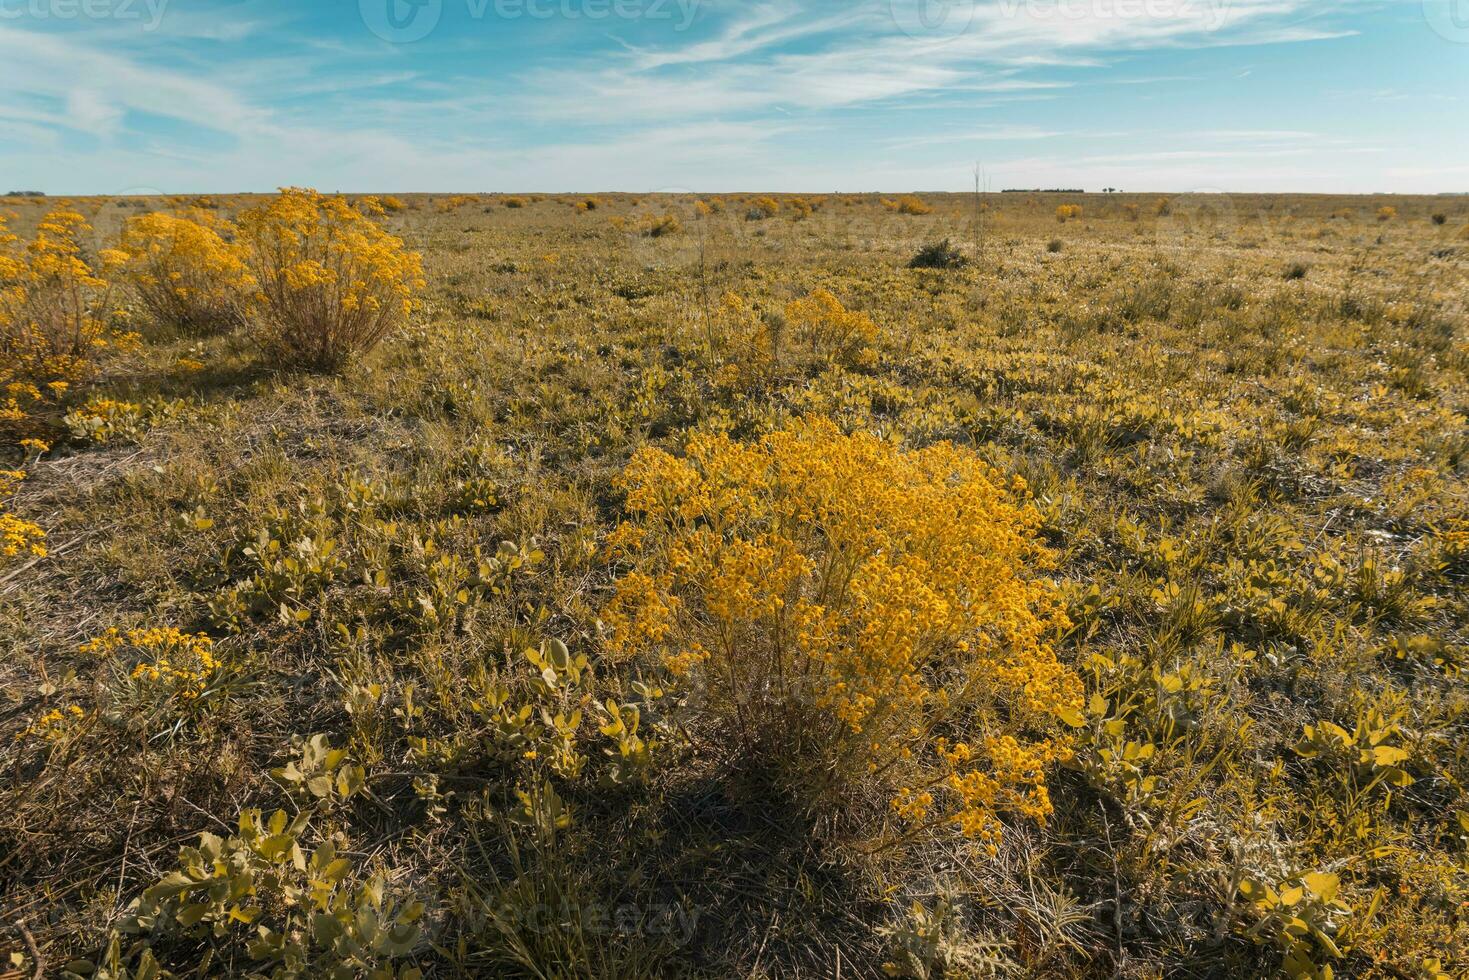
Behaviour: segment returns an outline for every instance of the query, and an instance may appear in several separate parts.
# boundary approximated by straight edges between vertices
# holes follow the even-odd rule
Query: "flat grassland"
[[[31,462],[8,507],[46,532],[49,555],[0,564],[0,898],[14,968],[145,976],[155,963],[181,974],[512,976],[1265,976],[1451,977],[1469,971],[1469,699],[1461,672],[1469,651],[1469,198],[1004,193],[924,196],[918,207],[876,196],[404,195],[384,221],[423,257],[428,288],[411,323],[338,375],[268,369],[244,332],[182,338],[141,324],[142,350],[113,358],[75,402],[72,432]],[[985,725],[1018,725],[1018,708],[998,694],[981,713],[926,727],[927,700],[871,750],[870,773],[827,779],[818,717],[838,703],[818,689],[769,710],[777,679],[741,677],[738,698],[680,660],[628,651],[614,584],[630,578],[628,544],[658,532],[628,500],[682,492],[674,460],[621,478],[643,446],[684,457],[692,433],[723,433],[741,447],[815,417],[911,453],[947,441],[991,466],[1052,556],[1032,566],[1059,606],[1042,639],[1083,692],[1048,736],[1045,764],[1007,764]],[[893,795],[882,774],[918,755],[950,766],[961,740],[986,760],[974,782],[936,776],[973,821],[929,820],[913,785]],[[862,349],[827,347],[795,329],[801,299],[828,290]],[[104,248],[123,220],[167,201],[75,199]],[[751,552],[754,571],[728,601],[758,607],[786,559]],[[48,204],[17,200],[11,229],[25,238]],[[1039,791],[1015,800],[982,777],[993,769]],[[951,666],[938,656],[913,670],[937,690]],[[825,427],[795,455],[848,443]],[[253,199],[223,196],[200,204],[227,216]],[[929,268],[908,267],[921,248],[949,237]]]

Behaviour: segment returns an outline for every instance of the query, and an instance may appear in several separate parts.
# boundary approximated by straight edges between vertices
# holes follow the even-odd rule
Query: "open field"
[[[91,288],[97,317],[138,340],[98,347],[95,371],[43,396],[3,449],[16,554],[0,558],[0,895],[12,970],[128,975],[431,976],[690,976],[1457,977],[1469,970],[1469,551],[1469,197],[926,195],[905,213],[896,196],[402,196],[380,221],[422,257],[424,289],[407,322],[362,356],[312,372],[262,352],[254,313],[187,332],[154,322],[122,272]],[[268,202],[246,196],[197,201],[77,199],[79,257],[100,272],[126,218],[188,204],[223,220]],[[20,249],[56,201],[9,201]],[[909,269],[920,248],[948,237],[962,265]]]

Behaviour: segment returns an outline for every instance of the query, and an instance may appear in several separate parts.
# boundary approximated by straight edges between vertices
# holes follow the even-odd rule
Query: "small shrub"
[[[1245,934],[1257,945],[1273,946],[1283,954],[1281,972],[1286,976],[1302,978],[1328,978],[1333,974],[1325,962],[1342,955],[1333,938],[1350,916],[1351,908],[1339,898],[1340,884],[1337,875],[1320,872],[1310,872],[1277,884],[1248,877],[1239,886],[1239,893],[1256,918]]]
[[[1383,222],[1394,220],[1397,216],[1397,209],[1392,206],[1382,206],[1377,210],[1376,214],[1378,221]]]
[[[1075,204],[1062,204],[1057,207],[1056,212],[1056,217],[1059,223],[1064,223],[1068,220],[1081,218],[1083,211],[1081,205]]]
[[[967,259],[957,247],[952,244],[949,237],[924,245],[909,263],[909,268],[953,269],[960,268],[967,264]]]
[[[194,211],[187,216],[159,213],[137,216],[127,220],[116,246],[102,253],[108,274],[129,284],[143,307],[156,322],[192,335],[228,330],[241,322],[254,281],[247,269],[245,250],[225,238],[232,230],[205,211]]]
[[[761,197],[752,202],[746,212],[746,220],[751,221],[764,220],[773,217],[779,213],[780,207],[779,203],[770,197]]]
[[[526,198],[515,196],[505,198],[502,203],[504,207],[511,209],[520,209],[526,207],[528,203]]]
[[[899,214],[916,215],[926,215],[932,213],[933,208],[916,195],[909,194],[902,196],[895,200],[886,200],[882,202],[884,207]]]
[[[81,406],[66,414],[63,421],[75,439],[104,444],[115,441],[138,439],[146,429],[142,405],[95,396]]]
[[[575,206],[577,210],[585,212],[597,210],[599,206],[598,200],[594,197],[589,197],[577,202]]]
[[[406,209],[407,205],[399,198],[395,196],[390,195],[379,198],[379,203],[385,213],[398,213]]]
[[[223,838],[208,832],[201,833],[197,846],[182,847],[176,868],[148,888],[128,908],[118,924],[120,934],[176,944],[185,939],[206,947],[227,962],[251,960],[276,977],[377,977],[389,980],[416,980],[422,973],[414,967],[397,968],[393,961],[408,954],[419,941],[423,904],[394,892],[382,878],[362,876],[351,858],[339,856],[335,838],[328,836],[313,848],[308,845],[311,810],[299,812],[293,820],[279,810],[267,818],[253,808],[240,813],[237,833]],[[132,973],[111,970],[107,976],[160,976],[151,947],[139,943],[126,955],[142,957]],[[121,959],[120,944],[114,941],[112,957]]]
[[[868,345],[877,339],[878,327],[866,314],[847,310],[830,291],[820,287],[807,296],[787,303],[784,311],[786,323],[795,341],[804,345],[814,354],[831,361],[852,365],[871,362],[876,357]]]
[[[421,258],[373,220],[374,211],[364,212],[310,189],[286,188],[272,200],[240,215],[241,238],[250,252],[261,308],[258,339],[268,355],[280,363],[314,370],[337,371],[350,359],[371,349],[391,330],[403,324],[416,305],[416,295],[424,286]]]
[[[726,356],[716,378],[722,386],[747,390],[770,381],[790,368],[835,364],[850,368],[873,363],[877,355],[869,345],[878,338],[878,327],[866,314],[846,310],[838,299],[826,289],[817,289],[807,296],[787,303],[782,314],[762,313],[733,293],[726,293],[715,315],[716,332]]]
[[[473,195],[455,195],[438,202],[437,209],[440,213],[452,213],[465,205],[475,203],[476,199]]]
[[[719,728],[747,761],[762,760],[810,792],[849,800],[857,792],[875,792],[905,825],[949,825],[994,848],[1002,812],[1043,820],[1050,810],[1043,777],[1049,764],[1067,753],[1068,738],[1057,731],[1056,718],[1080,710],[1080,679],[1056,660],[1047,639],[1063,618],[1048,583],[1030,573],[1052,561],[1034,536],[1040,517],[975,455],[945,443],[907,452],[870,434],[844,435],[828,420],[803,421],[748,446],[721,435],[694,435],[683,460],[651,447],[637,452],[621,479],[633,518],[619,527],[608,544],[631,563],[603,617],[611,629],[608,652],[615,659],[660,662],[675,675],[697,683]]]
[[[1283,278],[1288,281],[1303,280],[1306,276],[1308,271],[1308,267],[1305,262],[1296,261],[1288,264],[1283,274]]]
[[[1440,213],[1434,213],[1431,217],[1432,224],[1436,226],[1442,226],[1446,224],[1447,220],[1447,216],[1443,213],[1439,212]]]
[[[112,693],[115,701],[130,708],[124,715],[130,722],[170,722],[207,712],[220,703],[231,672],[229,665],[218,657],[211,639],[203,634],[189,634],[172,627],[155,627],[123,631],[113,628],[81,645],[80,652],[108,661],[119,671],[119,680]]]
[[[645,237],[661,237],[678,233],[682,231],[682,223],[676,214],[669,212],[661,215],[645,215],[639,221],[637,227],[638,233]]]
[[[1051,238],[1046,245],[1046,251],[1049,253],[1060,253],[1063,249],[1064,245],[1061,239],[1057,238]]]

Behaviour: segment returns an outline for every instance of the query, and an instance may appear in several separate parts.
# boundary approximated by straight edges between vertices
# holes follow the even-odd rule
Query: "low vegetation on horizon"
[[[1022,192],[980,195],[331,195],[286,188],[280,194],[143,199],[7,197],[0,235],[0,902],[4,977],[874,977],[1368,977],[1446,980],[1469,972],[1469,549],[1469,198]]]

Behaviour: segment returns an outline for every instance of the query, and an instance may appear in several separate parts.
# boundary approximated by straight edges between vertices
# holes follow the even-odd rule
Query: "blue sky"
[[[992,188],[1046,186],[1172,191],[1469,191],[1469,0],[867,0],[841,3],[795,0],[414,0],[0,0],[0,188],[79,193],[259,191],[290,183],[343,191],[778,190],[965,190],[980,160]]]

